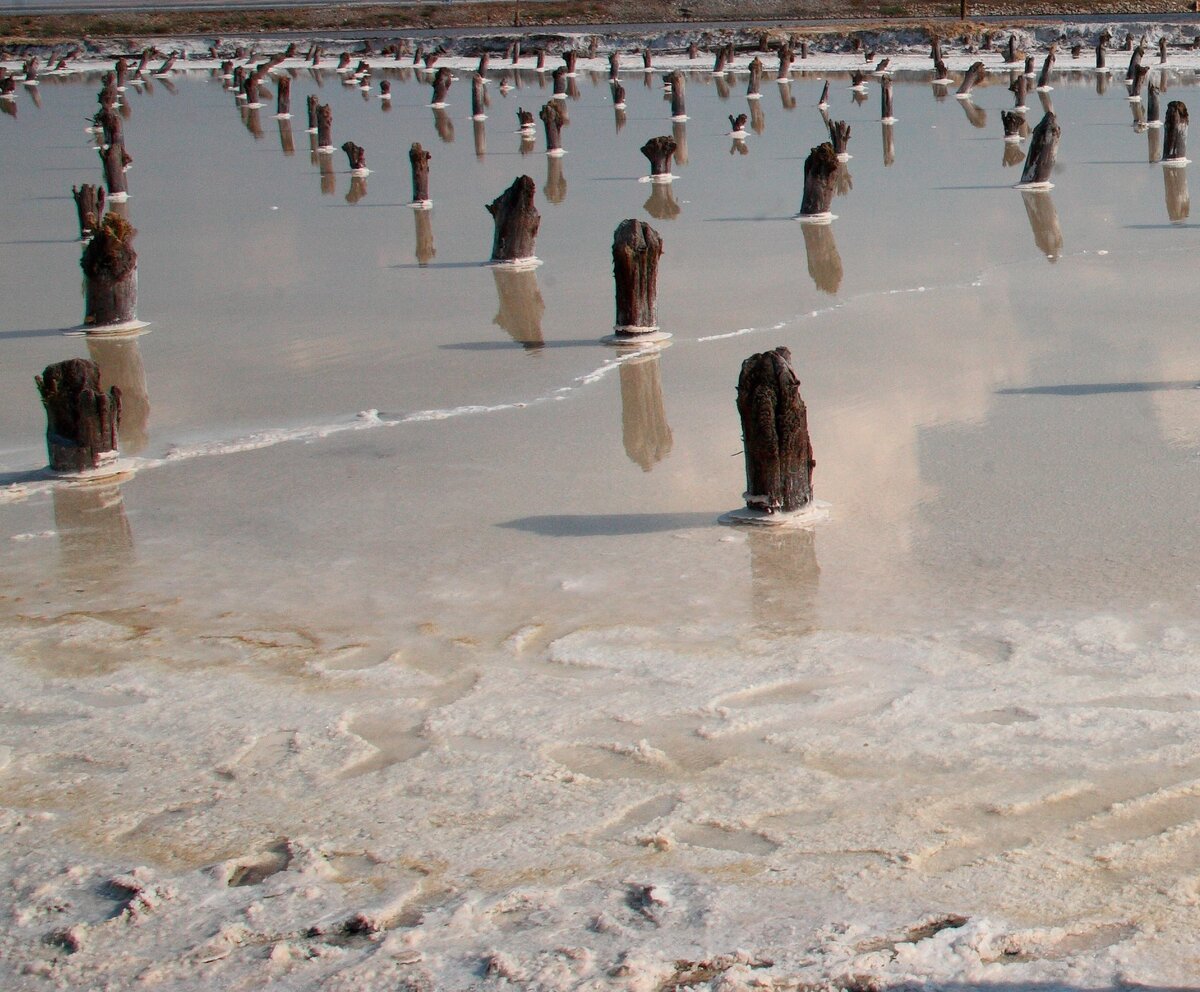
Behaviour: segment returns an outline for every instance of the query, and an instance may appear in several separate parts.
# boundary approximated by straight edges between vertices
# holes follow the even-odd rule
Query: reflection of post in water
[[[444,108],[433,108],[434,121],[436,131],[440,139],[445,143],[453,143],[454,139],[454,127],[452,119]]]
[[[436,255],[431,219],[431,211],[427,209],[414,209],[416,243],[415,250],[415,256],[419,265],[425,267]]]
[[[868,94],[864,91],[855,89],[852,92],[852,97],[853,101],[856,105],[860,106],[866,102],[868,98]]]
[[[293,134],[290,120],[283,119],[279,119],[277,123],[279,132],[281,148],[285,157],[292,157],[295,153],[295,148]]]
[[[749,149],[744,138],[738,137],[732,138],[732,144],[730,150],[730,155],[739,154],[744,156],[749,154]]]
[[[786,110],[793,110],[797,107],[797,102],[791,85],[786,81],[780,81],[778,84],[782,107]]]
[[[810,529],[747,528],[746,532],[751,558],[752,609],[755,622],[762,628],[779,633],[803,634],[815,629],[820,572],[815,549],[815,532]]]
[[[686,122],[675,121],[672,126],[672,136],[676,145],[674,153],[674,162],[681,167],[688,165],[687,130]]]
[[[718,75],[712,77],[715,84],[719,99],[726,100],[729,98],[731,92],[728,78],[724,75]]]
[[[831,224],[806,224],[801,225],[804,236],[808,268],[809,273],[818,289],[829,294],[837,294],[843,275],[843,268]]]
[[[622,409],[622,428],[624,449],[629,458],[647,472],[670,454],[673,444],[673,436],[665,414],[659,359],[659,353],[655,353],[624,361],[619,368]]]
[[[985,110],[977,105],[970,99],[963,99],[958,101],[962,107],[967,118],[973,127],[980,129],[985,128],[987,123],[987,115]]]
[[[547,177],[544,189],[544,194],[549,203],[559,204],[566,198],[567,186],[563,170],[563,158],[547,156]]]
[[[1162,134],[1161,129],[1155,128],[1147,129],[1148,141],[1148,160],[1151,165],[1161,160],[1162,150]]]
[[[318,136],[314,133],[309,133],[310,155],[310,164],[319,166],[321,157],[318,151]]]
[[[644,209],[654,218],[660,220],[670,220],[679,216],[681,209],[674,197],[672,183],[652,183],[650,196],[644,205]]]
[[[482,160],[486,155],[486,137],[485,122],[480,120],[473,121],[474,144],[476,158]]]
[[[1167,213],[1172,223],[1182,223],[1188,219],[1190,211],[1190,198],[1186,168],[1162,168],[1165,190]]]
[[[626,125],[627,119],[626,109],[621,108],[617,108],[614,110],[615,120],[615,133],[620,133]]]
[[[834,195],[841,197],[848,195],[853,190],[853,179],[847,162],[839,162],[834,178]]]
[[[332,156],[327,154],[318,154],[320,177],[320,187],[322,195],[333,195],[336,191],[336,183],[334,170]]]
[[[137,338],[106,337],[102,335],[87,335],[89,358],[99,367],[101,383],[106,387],[115,386],[120,390],[121,414],[118,424],[118,434],[120,449],[124,455],[137,455],[146,448],[148,441],[149,402],[145,371]]]
[[[894,136],[894,125],[890,123],[883,123],[882,128],[883,150],[883,158],[884,166],[888,167],[894,164],[895,159]]]
[[[133,545],[132,532],[125,513],[120,485],[115,483],[88,485],[60,485],[53,489],[54,517],[62,564],[74,573],[92,575],[99,580],[111,581],[115,573],[114,567],[132,559]]]
[[[242,107],[242,120],[247,129],[256,140],[261,140],[264,134],[261,123],[258,109]]]
[[[761,100],[749,101],[750,123],[751,128],[755,134],[760,135],[764,132],[766,123]]]
[[[366,178],[362,176],[351,176],[349,189],[345,197],[347,203],[352,205],[358,202],[367,195],[367,185]]]
[[[1130,107],[1132,112],[1133,126],[1139,130],[1147,126],[1147,116],[1145,106],[1140,102],[1130,102]]]
[[[1002,167],[1010,167],[1023,164],[1025,160],[1026,154],[1019,142],[1005,141],[1002,162]]]
[[[1062,256],[1063,238],[1056,210],[1050,194],[1045,191],[1034,191],[1024,190],[1022,196],[1036,245],[1052,264]]]
[[[1052,101],[1048,92],[1039,90],[1038,95],[1045,114],[1050,114],[1054,113]]]
[[[514,341],[520,343],[528,350],[540,349],[544,344],[541,321],[545,306],[537,281],[535,270],[517,270],[493,266],[492,271],[499,299],[499,308],[493,322],[506,331]]]

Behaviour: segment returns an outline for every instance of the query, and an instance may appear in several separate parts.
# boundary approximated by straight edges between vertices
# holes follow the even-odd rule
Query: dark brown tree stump
[[[809,53],[809,44],[806,38],[801,40],[800,57],[803,60],[807,60]]]
[[[340,147],[347,155],[349,167],[352,171],[359,171],[366,170],[365,159],[365,149],[351,141],[347,141]]]
[[[685,95],[685,80],[683,72],[676,69],[671,75],[671,111],[673,120],[686,118]]]
[[[936,63],[942,58],[941,41],[937,35],[932,35],[930,41],[930,59]]]
[[[113,109],[105,107],[93,117],[93,122],[101,128],[102,144],[106,146],[124,144],[122,118]]]
[[[837,155],[832,144],[827,142],[813,148],[805,161],[804,174],[804,191],[800,211],[800,216],[819,216],[829,213],[835,188],[835,180],[839,165]]]
[[[85,327],[97,328],[128,323],[135,319],[137,296],[137,281],[136,274],[137,256],[132,244],[136,231],[124,218],[110,213],[105,217],[84,250],[81,263],[85,278]]]
[[[745,114],[735,115],[728,115],[731,127],[731,133],[736,134],[740,133],[744,134],[746,125],[749,117]]]
[[[553,100],[540,108],[539,117],[543,122],[548,153],[553,152],[561,152],[562,148],[561,139],[561,131],[564,121],[561,109],[561,102]]]
[[[658,264],[663,251],[662,239],[654,229],[642,221],[627,219],[619,224],[615,231],[612,250],[615,285],[616,318],[614,329],[618,336],[634,336],[657,330],[658,326],[656,306]]]
[[[317,110],[317,125],[318,149],[331,151],[333,147],[332,142],[332,110],[329,104],[321,104]]]
[[[614,107],[619,110],[623,110],[626,105],[626,92],[623,86],[618,82],[613,82],[611,87],[613,103]]]
[[[665,176],[670,174],[670,166],[672,157],[677,147],[675,140],[669,136],[658,136],[647,141],[641,148],[641,153],[650,161],[651,176]]]
[[[412,174],[412,199],[414,203],[424,203],[429,201],[429,162],[432,154],[423,148],[420,143],[413,143],[410,148],[409,156]]]
[[[1031,77],[1035,76],[1035,58],[1031,55],[1027,55],[1025,59],[1024,70],[1024,75]]]
[[[521,57],[521,45],[520,40],[513,42],[511,54],[511,64],[515,66],[518,65]]]
[[[728,54],[725,47],[722,47],[717,50],[715,58],[714,65],[712,70],[713,74],[718,74],[722,73],[726,70],[728,62]]]
[[[847,148],[851,130],[850,125],[844,121],[834,121],[830,120],[827,125],[830,137],[830,143],[834,152],[837,157],[848,156]]]
[[[529,176],[519,176],[509,188],[486,207],[494,220],[494,236],[491,260],[495,262],[513,262],[533,258],[536,238],[540,224],[540,215],[534,204],[535,184]]]
[[[535,118],[532,112],[526,111],[522,108],[518,108],[517,115],[519,126],[519,130],[524,131],[531,131],[535,129]]]
[[[1096,43],[1095,54],[1095,67],[1098,69],[1106,69],[1106,61],[1105,42],[1103,37]]]
[[[91,237],[99,227],[104,210],[105,194],[103,187],[85,184],[78,188],[72,187],[72,191],[76,206],[80,229],[80,239],[86,239]]]
[[[1014,111],[1001,111],[1001,117],[1005,139],[1015,141],[1020,139],[1022,129],[1025,124],[1024,116]]]
[[[541,349],[545,344],[541,324],[545,306],[538,284],[535,271],[493,268],[493,274],[498,296],[498,310],[492,322],[501,328],[515,341],[528,350]]]
[[[620,65],[620,57],[619,52],[614,51],[609,54],[609,76],[612,81],[619,77]]]
[[[128,195],[128,188],[125,170],[131,159],[122,144],[113,144],[101,150],[100,155],[103,165],[108,196],[110,200],[117,196],[123,198]]]
[[[157,76],[165,76],[171,72],[178,56],[173,52],[153,73]]]
[[[829,82],[825,80],[817,106],[820,108],[824,108],[828,106],[829,102]]]
[[[1047,54],[1042,67],[1038,80],[1038,90],[1046,90],[1051,88],[1052,71],[1054,67],[1056,56],[1055,50],[1053,45]]]
[[[795,54],[794,50],[790,44],[785,42],[779,49],[779,63],[777,71],[777,80],[784,81],[790,80],[791,68],[795,59]]]
[[[1147,90],[1148,94],[1145,119],[1148,124],[1155,126],[1161,125],[1160,89],[1152,83],[1150,83]]]
[[[1169,219],[1174,224],[1184,223],[1190,215],[1190,196],[1188,186],[1187,169],[1167,168],[1163,170],[1166,207]]]
[[[860,71],[856,70],[851,73],[851,81],[853,89],[865,89],[866,85],[866,75]]]
[[[1127,87],[1130,98],[1140,98],[1140,91],[1150,71],[1149,67],[1144,65],[1140,65],[1135,68],[1133,77],[1127,80]]]
[[[115,107],[121,98],[117,88],[115,74],[106,72],[102,78],[102,87],[97,98],[99,104],[102,109],[110,109]]]
[[[38,83],[39,65],[39,60],[36,56],[24,61],[23,66],[24,82],[29,85],[33,85]]]
[[[485,75],[489,67],[490,57],[489,53],[485,51],[480,54],[478,64],[475,72],[480,75]]]
[[[760,87],[763,70],[763,64],[761,59],[757,56],[749,63],[749,76],[747,90],[747,96],[752,97],[760,95]]]
[[[803,224],[802,228],[805,244],[808,272],[818,290],[833,295],[837,293],[843,277],[843,265],[837,248],[832,225],[812,224]]]
[[[883,58],[875,65],[873,72],[879,75],[886,73],[890,64],[890,58]]]
[[[1133,79],[1138,69],[1141,65],[1144,54],[1144,47],[1140,45],[1133,50],[1127,68],[1125,76],[1126,80]]]
[[[319,130],[319,100],[317,96],[313,94],[309,94],[306,99],[306,104],[308,120],[308,131],[316,134]]]
[[[956,93],[960,96],[965,96],[969,95],[973,87],[983,79],[985,74],[985,67],[983,61],[976,61],[970,67],[964,76]]]
[[[575,74],[578,52],[573,49],[569,49],[563,52],[562,57],[564,60],[564,68],[566,73],[571,75]]]
[[[1073,60],[1076,61],[1080,58],[1082,50],[1082,44],[1076,43],[1071,46],[1071,55]]]
[[[545,70],[545,53],[544,49],[536,49],[536,69],[541,70]]]
[[[1186,139],[1189,121],[1187,108],[1183,102],[1175,100],[1168,103],[1164,125],[1164,132],[1163,161],[1186,161]]]
[[[1063,237],[1056,210],[1049,194],[1024,191],[1022,196],[1033,235],[1035,244],[1039,250],[1051,263],[1055,263],[1062,255]]]
[[[1020,181],[1021,185],[1048,183],[1055,163],[1057,148],[1061,130],[1054,113],[1047,113],[1033,130],[1024,168]]]
[[[1014,107],[1021,108],[1025,108],[1026,104],[1028,84],[1027,78],[1023,75],[1019,75],[1008,88],[1014,93]]]
[[[336,66],[336,71],[341,72],[345,72],[350,70],[351,60],[351,56],[349,52],[342,52]]]
[[[565,66],[559,66],[553,70],[551,74],[552,80],[552,95],[556,98],[565,99],[567,95],[567,72]]]
[[[434,78],[431,102],[431,106],[438,107],[445,105],[447,94],[452,82],[450,70],[444,66],[439,68]]]
[[[129,68],[129,64],[127,60],[123,58],[119,58],[115,63],[114,76],[115,87],[119,92],[123,92],[127,88]]]
[[[1019,61],[1015,38],[1014,34],[1011,33],[1004,50],[1004,60],[1006,64],[1012,64]]]
[[[885,122],[891,122],[895,120],[893,102],[893,92],[891,79],[885,76],[881,81],[881,120]]]
[[[389,104],[392,97],[390,80],[380,80],[379,89],[380,87],[380,99],[385,103],[384,110],[391,109],[386,104]]]
[[[472,113],[472,117],[477,120],[481,120],[486,117],[485,111],[486,98],[484,77],[476,72],[472,78],[472,94],[471,99]]]
[[[746,491],[743,496],[749,509],[770,513],[799,511],[813,501],[812,475],[815,464],[808,430],[806,408],[799,391],[799,381],[792,368],[790,351],[783,346],[771,351],[753,355],[743,362],[738,380],[737,405],[742,427],[746,475]]]
[[[291,78],[286,75],[282,75],[277,82],[276,117],[291,117],[290,106]]]
[[[655,353],[623,362],[619,369],[622,410],[622,437],[624,450],[629,458],[647,472],[669,455],[673,445],[673,435],[665,413],[659,356]]]
[[[116,456],[118,445],[118,428],[121,412],[120,391],[114,387],[105,392],[101,388],[99,367],[92,361],[76,358],[46,366],[42,375],[34,377],[47,415],[46,437],[50,468],[58,472],[78,473],[96,469]]]
[[[949,82],[950,78],[948,69],[944,61],[938,60],[934,65],[933,75],[935,83],[939,83],[940,85],[944,85]]]

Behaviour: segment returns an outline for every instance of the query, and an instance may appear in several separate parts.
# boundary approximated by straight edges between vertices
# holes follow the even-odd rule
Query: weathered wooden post
[[[317,120],[318,152],[324,154],[331,154],[333,150],[332,139],[332,110],[329,104],[322,104],[317,109]]]
[[[568,49],[563,52],[562,57],[564,61],[564,66],[565,70],[568,75],[575,75],[578,52],[573,49]]]
[[[1019,142],[1021,139],[1021,131],[1025,123],[1024,116],[1014,111],[1005,111],[1001,110],[1001,117],[1005,141],[1010,142]]]
[[[738,137],[744,137],[746,133],[745,128],[749,117],[745,114],[735,115],[728,115],[731,127],[731,136]]]
[[[648,45],[642,48],[641,52],[643,63],[643,72],[653,72],[653,60],[652,51]],[[688,55],[692,58],[695,58],[695,55]]]
[[[498,311],[492,322],[507,332],[512,339],[528,350],[541,349],[545,344],[541,324],[545,304],[539,288],[535,270],[514,270],[495,266],[492,270],[498,297]]]
[[[308,133],[314,134],[318,133],[319,116],[318,112],[319,104],[319,100],[315,94],[309,94],[306,99],[306,104],[308,119]]]
[[[23,66],[24,80],[24,84],[31,87],[39,85],[38,73],[39,67],[39,60],[36,56],[24,61]]]
[[[1163,163],[1186,164],[1186,138],[1189,120],[1187,108],[1182,101],[1174,100],[1168,103],[1165,119],[1164,133]]]
[[[669,177],[671,159],[675,152],[677,147],[675,140],[669,136],[658,136],[647,141],[641,148],[641,153],[650,161],[651,177]]]
[[[81,265],[85,278],[85,312],[84,325],[90,330],[100,330],[130,323],[135,320],[137,296],[137,256],[132,244],[136,231],[123,217],[109,213],[104,218],[83,251]]]
[[[1182,223],[1188,219],[1190,212],[1190,199],[1186,169],[1167,168],[1163,170],[1166,206],[1169,219],[1174,224]]]
[[[672,119],[676,121],[683,121],[687,119],[685,104],[685,80],[683,72],[676,69],[671,75],[672,86],[671,91],[671,107]]]
[[[791,365],[791,353],[785,346],[754,355],[743,362],[738,380],[737,403],[743,434],[746,480],[746,491],[743,496],[748,509],[770,515],[795,512],[808,506],[813,500],[812,476],[815,462],[808,430],[806,408],[799,391],[799,381]]]
[[[1166,64],[1168,60],[1167,49],[1168,49],[1166,35],[1160,37],[1159,46],[1159,64]]]
[[[419,142],[415,142],[411,145],[409,154],[412,176],[412,205],[427,208],[430,204],[428,185],[429,181],[429,162],[431,158],[431,153],[423,149]]]
[[[881,121],[886,124],[894,123],[896,119],[894,115],[893,100],[892,82],[890,78],[885,76],[881,81]]]
[[[1079,43],[1074,43],[1070,50],[1073,61],[1077,61],[1080,58],[1082,50],[1082,45]]]
[[[472,118],[477,121],[485,120],[487,116],[484,111],[486,99],[484,78],[481,74],[475,73],[472,79]]]
[[[511,63],[514,67],[519,64],[521,56],[521,44],[519,39],[513,42],[511,50]]]
[[[391,82],[385,79],[380,81],[379,87],[380,89],[380,99],[383,103],[383,110],[391,110],[390,102],[392,98],[391,87]]]
[[[343,51],[339,57],[336,67],[336,71],[340,73],[351,72],[351,54],[347,51]]]
[[[561,156],[563,152],[561,141],[561,129],[563,125],[563,118],[560,108],[560,102],[553,100],[543,106],[538,114],[544,125],[547,148],[547,154]]]
[[[725,46],[721,46],[717,50],[712,71],[714,75],[722,74],[726,71],[729,55]]]
[[[539,71],[545,71],[546,67],[545,62],[545,50],[540,48],[536,50],[536,59],[535,68]]]
[[[850,156],[847,150],[851,129],[848,123],[840,120],[836,121],[830,120],[827,125],[831,146],[837,159],[843,161],[847,160]]]
[[[154,72],[155,76],[167,76],[172,70],[177,58],[177,53],[172,52]]]
[[[838,157],[831,143],[822,143],[811,150],[805,162],[804,173],[804,189],[800,211],[801,218],[822,218],[830,215],[830,210],[835,188],[835,179],[839,166]]]
[[[829,104],[829,83],[827,79],[824,83],[819,100],[817,104],[818,108],[827,108]]]
[[[1051,45],[1044,61],[1042,69],[1038,81],[1037,90],[1044,91],[1051,89],[1051,75],[1055,62],[1055,46]]]
[[[837,293],[843,277],[843,265],[837,248],[832,225],[812,224],[803,224],[802,229],[804,235],[808,272],[818,290],[832,295]]]
[[[98,228],[104,212],[105,193],[103,187],[87,184],[83,184],[80,188],[71,187],[77,210],[81,240],[85,240],[91,237]]]
[[[873,74],[878,75],[882,75],[886,73],[890,64],[890,58],[883,58],[878,62],[873,70]]]
[[[1028,81],[1024,75],[1018,75],[1009,88],[1014,94],[1014,110],[1023,111],[1027,109],[1026,101]]]
[[[747,99],[756,99],[761,97],[760,87],[763,70],[763,64],[760,58],[756,55],[749,65],[749,75],[747,91]]]
[[[1032,132],[1030,145],[1020,182],[1021,186],[1049,187],[1049,181],[1054,166],[1061,129],[1054,114],[1047,113]]]
[[[277,82],[277,97],[276,101],[277,105],[276,118],[281,119],[288,119],[291,117],[290,102],[291,78],[286,75],[281,75]]]
[[[1033,55],[1026,55],[1024,66],[1024,74],[1028,77],[1032,78],[1036,75],[1035,66],[1035,60]]]
[[[1137,70],[1141,64],[1144,53],[1144,48],[1139,44],[1137,48],[1133,50],[1129,61],[1126,73],[1126,80],[1133,79]]]
[[[976,61],[969,67],[955,95],[961,98],[968,98],[972,88],[984,78],[985,72],[985,67],[983,61]]]
[[[1105,72],[1109,71],[1106,65],[1106,55],[1105,48],[1108,38],[1107,34],[1102,34],[1096,43],[1095,52],[1095,66],[1097,70]]]
[[[430,107],[444,107],[446,103],[446,96],[452,81],[450,70],[443,65],[437,71],[434,78],[431,102]]]
[[[365,176],[369,172],[365,163],[365,149],[353,142],[347,141],[342,144],[341,148],[346,154],[352,175]]]
[[[1148,99],[1147,103],[1145,125],[1151,127],[1161,127],[1160,89],[1151,82],[1148,87]]]
[[[75,358],[47,366],[35,379],[47,416],[46,438],[50,469],[56,472],[78,473],[96,470],[117,457],[118,429],[121,411],[120,391],[113,386],[106,392],[101,388],[99,368],[93,361]]]
[[[943,87],[951,82],[948,68],[945,62],[940,59],[934,63],[933,76],[932,82],[938,87]],[[935,88],[935,93],[944,92]],[[941,96],[937,97],[940,101]]]
[[[551,74],[552,80],[552,98],[564,100],[567,98],[567,72],[565,66],[559,66],[554,69]]]
[[[851,75],[851,89],[858,91],[865,91],[867,86],[866,78],[865,74],[858,70],[854,70]]]
[[[663,251],[662,239],[654,229],[642,221],[627,219],[619,224],[615,231],[612,251],[615,286],[616,317],[614,332],[618,338],[635,338],[658,330],[656,304],[658,263]]]
[[[795,52],[790,43],[785,41],[779,48],[779,63],[777,73],[777,80],[780,82],[789,82],[791,78],[791,68],[795,59]]]
[[[120,202],[128,198],[128,187],[125,172],[127,166],[132,160],[122,144],[112,144],[99,151],[104,170],[108,199],[114,202]]]
[[[1140,91],[1150,71],[1149,67],[1144,65],[1140,65],[1135,68],[1133,77],[1127,80],[1127,87],[1130,101],[1140,101]]]
[[[615,80],[619,78],[620,62],[620,56],[617,50],[611,51],[608,58],[609,66],[609,76],[610,80]]]
[[[534,204],[535,185],[531,177],[523,175],[514,180],[508,189],[485,207],[494,219],[494,236],[491,260],[495,262],[518,262],[533,259],[536,238],[540,224],[540,215]]]
[[[518,107],[517,114],[520,132],[532,132],[536,129],[534,121],[535,119],[533,113]]]
[[[614,81],[611,86],[612,93],[613,105],[616,110],[621,111],[626,108],[626,92],[623,86],[618,82]]]

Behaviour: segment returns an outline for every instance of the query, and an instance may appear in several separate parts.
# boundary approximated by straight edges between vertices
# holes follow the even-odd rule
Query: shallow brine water
[[[617,112],[599,59],[572,81],[562,159],[516,134],[516,113],[549,100],[550,74],[492,72],[487,121],[472,121],[467,60],[442,112],[429,108],[429,81],[390,68],[391,105],[328,72],[294,71],[291,122],[244,111],[210,71],[176,74],[125,94],[143,337],[115,341],[62,335],[82,317],[72,184],[100,180],[91,135],[98,73],[59,76],[1,106],[0,513],[0,757],[12,982],[150,979],[169,987],[390,987],[407,980],[453,989],[504,979],[534,987],[652,987],[691,976],[762,982],[866,977],[993,982],[1180,982],[1195,974],[1200,832],[1200,634],[1193,615],[1200,577],[1200,358],[1190,300],[1200,243],[1188,214],[1188,170],[1160,166],[1161,131],[1138,129],[1121,79],[1061,71],[1050,94],[1063,131],[1051,192],[1014,191],[1023,158],[1001,139],[1008,75],[993,74],[967,103],[915,73],[895,79],[895,125],[880,124],[878,84],[856,101],[845,72],[832,74],[830,115],[853,127],[830,226],[797,223],[805,155],[826,137],[815,72],[746,100],[746,74],[689,73],[686,124],[672,124],[659,73],[624,72],[628,109]],[[745,489],[734,389],[743,358],[786,344],[802,382],[828,519],[808,531],[749,532],[716,525]],[[133,477],[83,488],[48,483],[35,372],[72,356],[92,357],[123,392],[122,446]],[[664,238],[658,309],[669,345],[619,351],[600,342],[612,327],[611,232],[625,218],[647,219]],[[490,202],[521,173],[536,180],[541,267],[520,273],[490,269]],[[302,115],[309,92],[332,106],[334,141],[364,145],[370,176],[351,177],[343,154],[318,156]],[[417,140],[431,151],[432,211],[411,210],[407,150]],[[674,133],[673,184],[648,185],[642,142]],[[1196,94],[1190,68],[1163,75],[1164,103]],[[727,114],[751,114],[745,140],[731,139]]]

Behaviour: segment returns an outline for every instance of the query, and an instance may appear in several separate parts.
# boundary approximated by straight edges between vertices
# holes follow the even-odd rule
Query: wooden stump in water
[[[1031,55],[1027,55],[1025,59],[1024,68],[1024,74],[1031,77],[1035,75],[1035,58]]]
[[[1163,161],[1186,160],[1186,138],[1189,120],[1187,108],[1183,102],[1175,100],[1168,103],[1164,125],[1164,134]]]
[[[431,153],[423,149],[420,143],[413,143],[410,149],[409,155],[412,173],[413,203],[423,203],[429,201],[428,183],[429,179],[429,162],[431,158]]]
[[[312,132],[318,131],[319,119],[319,101],[316,95],[310,93],[306,99],[306,104],[308,120],[308,130]]]
[[[489,66],[490,56],[488,52],[485,51],[480,54],[478,64],[476,69],[476,73],[481,76],[486,74]]]
[[[619,77],[620,63],[620,57],[619,52],[614,50],[610,53],[608,58],[610,79],[614,80]]]
[[[1022,185],[1048,183],[1055,163],[1058,142],[1062,131],[1054,113],[1046,113],[1033,131],[1024,169],[1020,181]]]
[[[1127,80],[1133,79],[1144,55],[1144,49],[1140,44],[1132,53],[1127,69],[1126,76]]]
[[[545,50],[540,48],[536,50],[536,68],[542,71],[545,67]]]
[[[686,116],[685,101],[685,81],[683,71],[675,70],[671,75],[671,110],[673,118],[681,118]]]
[[[340,147],[347,155],[349,167],[352,171],[365,170],[365,149],[351,141],[347,141]]]
[[[534,257],[535,241],[540,224],[540,215],[534,204],[535,184],[529,176],[519,176],[509,188],[486,207],[494,220],[494,236],[491,260],[495,262],[512,262]]]
[[[777,73],[777,79],[781,81],[785,81],[790,79],[791,68],[795,58],[795,53],[790,43],[785,42],[779,49],[779,63]]]
[[[1073,60],[1079,60],[1082,50],[1082,44],[1076,43],[1071,46],[1071,55]]]
[[[81,472],[95,469],[116,456],[121,406],[119,390],[113,387],[106,392],[101,389],[99,367],[92,361],[76,358],[46,366],[42,375],[34,377],[47,415],[46,437],[50,468],[59,472]]]
[[[799,381],[791,365],[791,353],[785,346],[753,355],[742,363],[737,390],[737,406],[742,426],[746,475],[746,491],[743,496],[749,508],[767,513],[792,512],[806,507],[813,499],[812,475],[815,465],[808,430],[806,408],[799,391]]]
[[[717,51],[712,72],[715,74],[723,73],[726,69],[728,61],[728,54],[726,49],[723,45]]]
[[[126,167],[132,160],[122,144],[112,144],[99,152],[103,165],[107,190],[110,200],[115,194],[128,194],[128,187],[125,172]]]
[[[564,67],[566,74],[575,74],[578,52],[573,49],[569,49],[563,52]]]
[[[533,113],[522,108],[518,108],[517,115],[519,125],[519,129],[523,131],[532,130],[536,127],[534,123],[535,118]]]
[[[561,150],[561,129],[563,125],[563,117],[561,111],[561,101],[552,100],[541,108],[539,116],[544,125],[547,148],[548,152]]]
[[[567,94],[567,72],[565,66],[559,66],[553,70],[551,74],[552,80],[552,93],[555,98],[565,98]]]
[[[521,45],[519,40],[514,42],[512,46],[511,61],[512,66],[518,65],[521,57]]]
[[[1148,87],[1148,96],[1146,112],[1146,121],[1150,124],[1161,124],[1160,91],[1157,86],[1152,83]]]
[[[483,119],[486,100],[484,77],[480,74],[476,72],[472,78],[472,117],[478,119]]]
[[[625,106],[626,100],[626,93],[624,87],[618,82],[614,81],[611,86],[612,92],[613,105],[619,110]]]
[[[119,58],[115,64],[115,84],[118,91],[124,91],[127,85],[128,80],[129,64],[127,60],[123,58]]]
[[[134,320],[137,300],[136,253],[131,243],[137,232],[123,217],[110,213],[104,217],[94,235],[83,251],[81,263],[85,278],[85,325],[90,328],[123,324]]]
[[[936,35],[932,35],[930,41],[930,57],[935,63],[942,59],[941,45],[940,38]]]
[[[731,131],[735,133],[744,132],[748,118],[746,114],[735,115],[728,115],[731,127]]]
[[[1095,66],[1098,70],[1106,68],[1106,64],[1105,41],[1103,37],[1096,43],[1095,54]]]
[[[283,117],[290,116],[290,101],[291,77],[284,75],[279,78],[277,85],[277,116]]]
[[[99,105],[104,109],[110,109],[116,106],[120,98],[120,94],[117,89],[116,78],[113,73],[105,73],[102,79],[102,87],[97,98]]]
[[[1159,60],[1160,64],[1164,64],[1168,62],[1167,49],[1167,40],[1165,36],[1160,38],[1159,45]]]
[[[1048,89],[1051,84],[1051,75],[1055,62],[1055,50],[1052,46],[1045,59],[1043,65],[1038,81],[1038,89]]]
[[[893,95],[891,78],[885,77],[881,81],[881,120],[886,122],[894,120]]]
[[[1027,78],[1023,75],[1019,75],[1009,88],[1014,94],[1015,99],[1014,104],[1015,107],[1024,108],[1026,105],[1028,83]]]
[[[985,67],[983,61],[976,61],[969,68],[963,78],[957,91],[958,95],[965,96],[969,95],[973,87],[982,80],[985,74]]]
[[[452,79],[450,71],[446,66],[439,68],[434,78],[431,102],[433,106],[445,105],[447,92],[451,85]]]
[[[747,91],[747,96],[758,95],[760,92],[760,87],[763,69],[763,64],[760,57],[756,56],[749,64],[749,77]]]
[[[836,156],[848,155],[847,148],[851,130],[850,126],[847,122],[839,120],[830,120],[827,125],[830,137],[830,143]]]
[[[1001,117],[1005,138],[1019,138],[1021,130],[1025,123],[1024,116],[1014,111],[1005,111],[1001,110]]]
[[[1133,51],[1133,40],[1131,32],[1127,32],[1124,44],[1122,45],[1124,51]]]
[[[839,165],[833,145],[827,142],[813,148],[805,162],[804,172],[805,176],[803,197],[800,212],[800,216],[817,216],[829,213],[835,189],[835,180]]]
[[[662,239],[654,229],[642,221],[627,219],[619,224],[615,231],[612,251],[615,286],[616,320],[614,329],[618,336],[635,336],[658,328],[656,305],[658,263],[663,251]]]
[[[71,187],[77,210],[81,239],[90,238],[99,227],[104,210],[105,194],[103,187],[85,184],[78,188]]]
[[[1130,97],[1136,97],[1140,96],[1140,91],[1150,71],[1149,67],[1142,65],[1138,65],[1134,70],[1134,76],[1127,80],[1127,86]]]
[[[699,58],[699,46],[696,41],[692,41],[689,45],[687,53],[689,60],[695,60]]]
[[[336,71],[342,72],[350,70],[351,56],[349,52],[343,52],[339,57],[336,67]]]
[[[852,88],[856,89],[865,88],[866,84],[866,75],[860,71],[856,70],[852,72],[851,78]]]
[[[644,70],[651,70],[653,67],[653,59],[651,50],[648,46],[641,48],[641,52]]]
[[[805,61],[808,57],[809,51],[809,45],[807,39],[801,39],[800,58]]]
[[[829,82],[825,81],[817,106],[823,108],[828,106],[829,98]]]
[[[388,110],[390,109],[389,103],[391,99],[391,85],[390,81],[385,79],[380,81],[380,98],[385,104],[383,109]]]
[[[648,140],[641,148],[641,152],[650,161],[651,176],[670,175],[670,163],[677,146],[675,140],[669,136],[659,136]]]
[[[319,149],[332,149],[332,110],[329,104],[322,104],[317,109],[317,123],[318,145]]]

